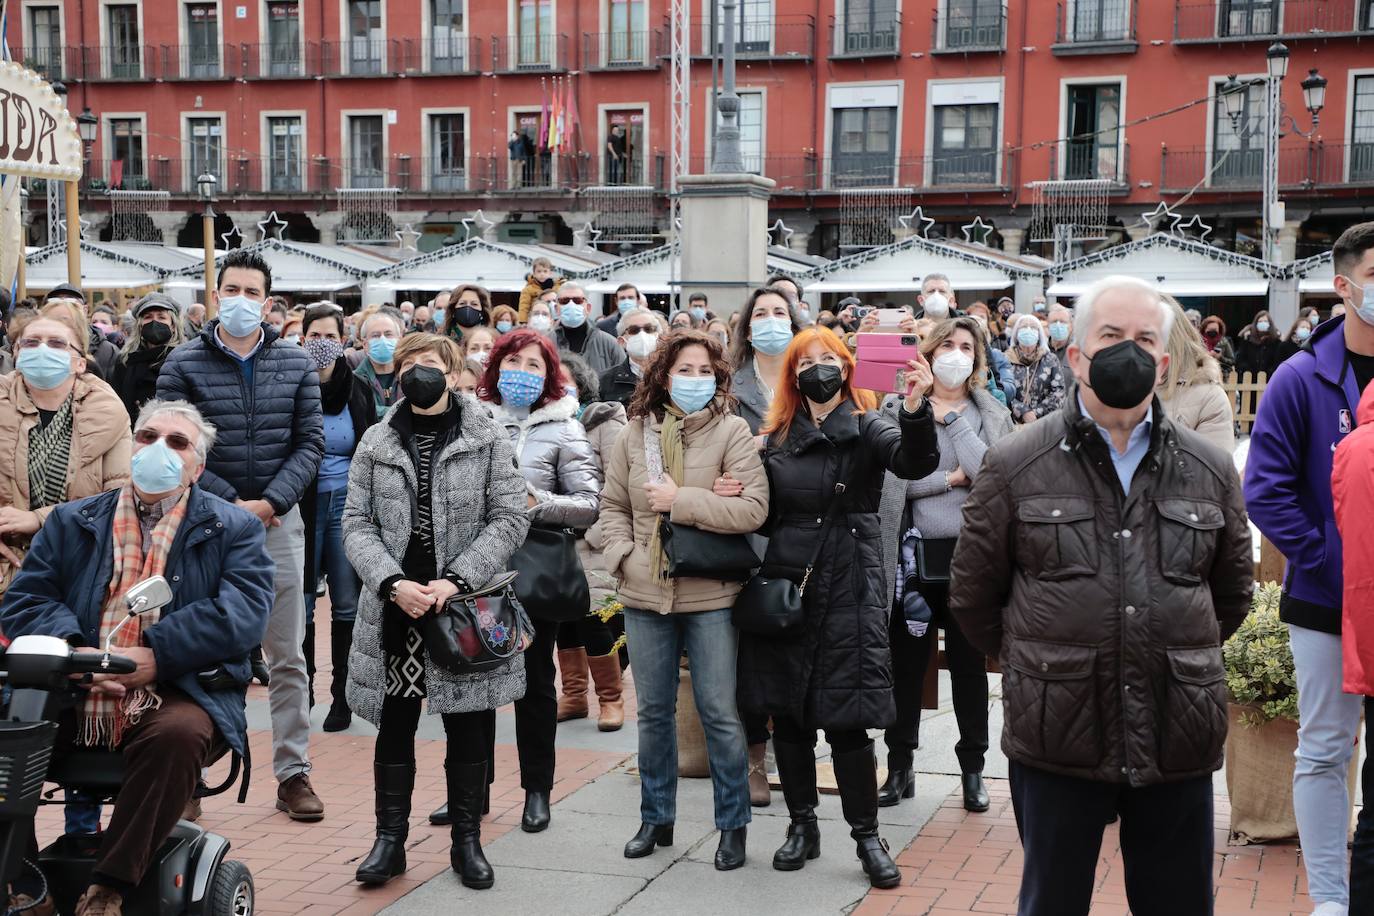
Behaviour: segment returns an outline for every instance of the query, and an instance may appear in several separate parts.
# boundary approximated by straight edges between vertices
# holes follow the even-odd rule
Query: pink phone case
[[[856,336],[856,366],[854,383],[856,387],[880,392],[905,393],[905,375],[908,368],[908,361],[916,358],[919,351],[919,339],[914,335],[896,334],[864,333]]]

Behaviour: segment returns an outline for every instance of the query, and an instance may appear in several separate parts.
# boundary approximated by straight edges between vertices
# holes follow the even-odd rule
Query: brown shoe
[[[589,712],[588,699],[588,658],[585,648],[580,647],[575,649],[558,650],[558,662],[562,683],[562,696],[558,699],[557,721],[560,722],[587,717]]]
[[[20,893],[9,895],[9,911],[21,911],[27,916],[55,916],[55,903],[51,895],[46,895],[40,900],[36,901],[27,894]]]
[[[198,821],[202,817],[203,813],[202,803],[200,798],[193,795],[187,802],[182,812],[181,819],[187,821],[194,823]]]
[[[766,742],[749,746],[748,750],[749,754],[748,783],[751,807],[768,807],[771,803],[771,793],[766,770]]]
[[[292,820],[311,822],[321,820],[324,815],[324,806],[311,787],[307,774],[300,773],[279,784],[277,804],[277,809],[286,812]]]
[[[122,916],[122,895],[115,889],[99,885],[91,885],[76,903],[75,916]]]
[[[598,701],[599,708],[598,729],[604,732],[616,731],[622,728],[624,721],[624,710],[622,696],[622,674],[617,653],[613,653],[603,656],[587,658]]]

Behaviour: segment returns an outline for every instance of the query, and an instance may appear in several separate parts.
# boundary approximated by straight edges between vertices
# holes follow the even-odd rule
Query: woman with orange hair
[[[932,410],[924,396],[933,378],[924,356],[911,361],[903,384],[905,397],[895,420],[878,412],[873,393],[852,388],[855,363],[844,343],[827,328],[809,328],[798,333],[785,353],[783,372],[762,431],[768,438],[763,457],[772,493],[767,531],[771,538],[760,575],[804,583],[805,622],[782,638],[742,634],[739,649],[738,693],[741,711],[773,717],[775,757],[791,820],[786,841],[773,857],[776,870],[794,871],[819,854],[815,757],[816,729],[825,728],[842,803],[863,869],[874,887],[895,887],[901,876],[878,835],[874,748],[866,729],[887,727],[895,718],[889,658],[888,613],[892,588],[887,584],[879,504],[886,471],[912,481],[936,470],[939,456]]]

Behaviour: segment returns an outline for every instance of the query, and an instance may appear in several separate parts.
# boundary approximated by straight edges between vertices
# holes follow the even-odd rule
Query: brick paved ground
[[[895,857],[903,873],[902,885],[892,890],[871,890],[853,916],[950,916],[969,913],[1014,914],[1023,864],[1007,781],[991,780],[988,784],[993,806],[986,814],[964,812],[960,793],[953,793],[907,849]],[[1224,796],[1216,799],[1216,915],[1308,916],[1312,911],[1296,845],[1226,846],[1229,805]],[[1092,911],[1094,916],[1128,916],[1117,830],[1114,824],[1105,832]]]

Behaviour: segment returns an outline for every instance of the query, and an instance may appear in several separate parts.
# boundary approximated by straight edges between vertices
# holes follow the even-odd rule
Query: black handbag
[[[747,581],[761,561],[744,534],[729,535],[706,531],[692,526],[670,522],[665,516],[660,522],[660,540],[667,563],[668,578],[700,578],[724,581]]]
[[[741,632],[761,636],[785,636],[800,628],[805,619],[803,600],[805,590],[830,530],[842,504],[847,485],[837,481],[831,502],[800,585],[787,578],[771,578],[758,574],[749,579],[737,598],[732,613],[732,622]]]
[[[425,648],[434,663],[454,674],[474,674],[500,667],[525,650],[534,641],[534,629],[511,584],[518,578],[517,572],[507,572],[481,589],[455,595],[438,611],[421,617],[421,632]]]
[[[957,538],[943,538],[933,539],[919,538],[916,542],[915,556],[919,581],[927,583],[942,583],[950,581],[952,560]]]
[[[589,584],[576,549],[576,535],[572,529],[531,526],[524,543],[514,553],[510,564],[520,573],[514,584],[515,593],[530,616],[538,620],[561,623],[580,619],[589,613],[591,601]]]

